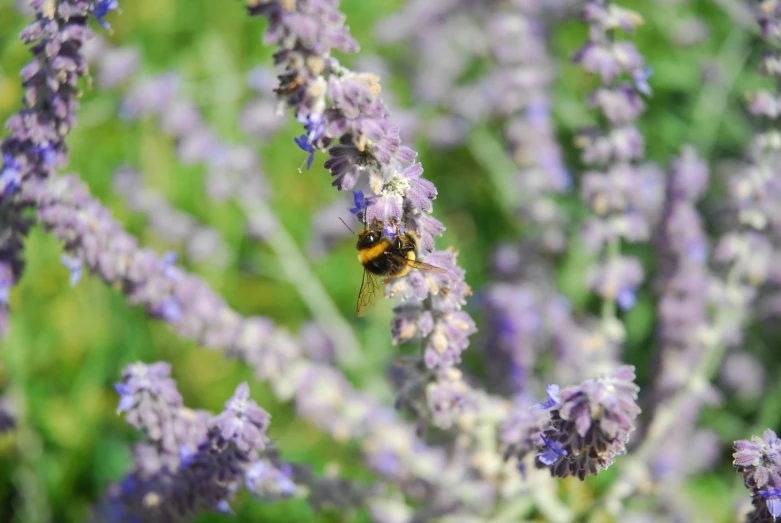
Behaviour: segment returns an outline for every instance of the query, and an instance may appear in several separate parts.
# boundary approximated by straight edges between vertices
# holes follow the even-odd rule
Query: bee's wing
[[[368,315],[374,308],[376,304],[378,292],[381,287],[381,283],[378,278],[368,271],[364,269],[361,286],[357,303],[357,316],[362,317]]]
[[[423,272],[444,273],[447,271],[442,268],[431,265],[421,261],[413,260],[408,259],[394,253],[388,252],[386,250],[386,254],[392,259],[396,261],[404,264],[412,268]]]

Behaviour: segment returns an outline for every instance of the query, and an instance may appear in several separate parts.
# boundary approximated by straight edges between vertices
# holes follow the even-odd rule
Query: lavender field
[[[774,522],[781,514],[781,159],[781,0],[111,0],[0,0],[0,288],[0,523],[237,521],[418,523],[539,522],[559,523]]]

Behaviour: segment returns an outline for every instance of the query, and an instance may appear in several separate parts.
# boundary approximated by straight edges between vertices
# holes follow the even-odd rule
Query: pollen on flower
[[[397,173],[392,179],[383,186],[381,193],[384,196],[394,194],[404,197],[410,188],[410,184],[408,180]]]
[[[321,57],[315,56],[310,56],[306,58],[306,65],[310,72],[314,75],[319,77],[325,69],[326,65],[325,61]],[[325,83],[323,78],[323,84]],[[312,93],[312,91],[309,92]]]
[[[159,506],[162,500],[159,494],[155,492],[149,492],[143,497],[143,502],[144,506],[150,508]]]
[[[447,348],[447,338],[443,332],[441,328],[438,328],[432,336],[431,340],[431,344],[434,349],[440,354],[444,353]]]
[[[402,340],[407,340],[411,339],[415,337],[418,331],[416,323],[409,322],[402,328],[398,334],[399,338],[404,339]]]
[[[381,93],[380,77],[378,75],[371,73],[353,73],[351,72],[344,76],[345,79],[353,80],[366,85],[370,94],[375,96]]]
[[[439,286],[435,280],[431,278],[426,278],[426,282],[427,288],[429,292],[432,296],[435,295],[439,294],[440,290]]]
[[[321,77],[311,83],[309,87],[309,94],[313,99],[318,100],[322,100],[326,93],[327,89],[327,85],[324,79]]]
[[[634,25],[637,26],[644,24],[644,20],[641,15],[633,11],[614,5],[609,6],[610,24],[612,28],[620,28],[626,24],[622,24],[622,18]]]
[[[367,146],[371,146],[371,141],[367,138],[362,135],[357,137],[354,141],[356,148],[362,153],[366,151]]]

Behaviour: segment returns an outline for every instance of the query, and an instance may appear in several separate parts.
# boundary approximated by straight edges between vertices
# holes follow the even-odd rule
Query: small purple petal
[[[222,500],[217,503],[215,507],[217,511],[218,511],[225,514],[233,514],[232,508],[231,508],[229,504],[226,500]]]
[[[546,402],[537,403],[530,408],[534,409],[548,409],[555,406],[559,404],[559,393],[560,387],[556,384],[549,384],[546,389],[548,398]]]

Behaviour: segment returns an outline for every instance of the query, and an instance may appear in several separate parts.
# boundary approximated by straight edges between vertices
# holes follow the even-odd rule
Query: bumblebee
[[[387,235],[381,230],[366,228],[358,234],[356,247],[358,251],[358,260],[364,266],[364,271],[357,304],[357,316],[361,317],[370,313],[376,303],[376,295],[381,287],[381,283],[404,276],[414,269],[427,272],[445,272],[445,270],[417,260],[418,236],[410,231],[402,232],[397,229],[396,234],[392,236]],[[381,282],[380,277],[385,277]]]

